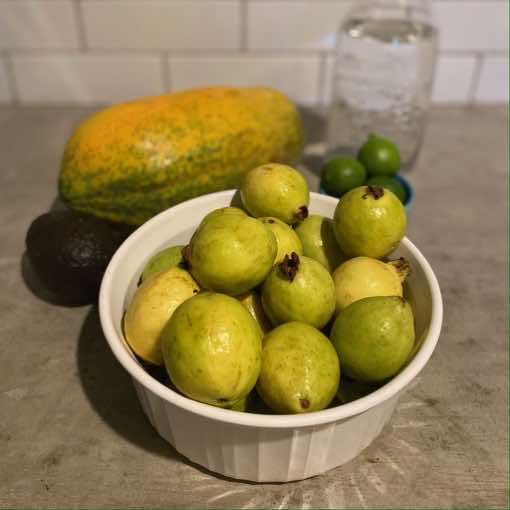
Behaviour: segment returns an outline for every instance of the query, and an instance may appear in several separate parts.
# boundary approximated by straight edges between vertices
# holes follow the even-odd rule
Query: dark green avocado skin
[[[93,303],[97,298],[103,274],[113,254],[129,233],[128,229],[114,225],[89,215],[66,210],[67,211],[51,211],[36,218],[29,227],[26,237],[26,252],[33,269],[43,284],[65,304],[73,305]]]

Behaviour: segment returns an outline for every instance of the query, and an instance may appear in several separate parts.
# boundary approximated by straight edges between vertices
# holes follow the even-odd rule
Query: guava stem
[[[186,246],[182,248],[181,252],[182,258],[183,256],[185,266],[188,270],[191,269],[191,265],[190,261],[191,257],[191,249],[190,245],[186,245]]]
[[[366,188],[366,193],[361,197],[365,200],[368,196],[372,196],[376,201],[384,195],[384,189],[381,187],[368,185]]]
[[[403,257],[398,258],[400,259],[392,260],[387,263],[394,268],[401,283],[404,282],[407,277],[411,272],[411,268],[409,262]]]
[[[279,268],[289,281],[293,281],[297,273],[299,266],[300,261],[297,252],[292,252],[290,257],[286,254],[283,261],[279,264]]]
[[[302,221],[307,218],[309,214],[308,207],[306,206],[301,206],[300,208],[299,206],[296,216],[298,220],[298,221]]]
[[[300,399],[300,404],[303,409],[305,409],[309,408],[310,404],[310,401],[307,399]]]

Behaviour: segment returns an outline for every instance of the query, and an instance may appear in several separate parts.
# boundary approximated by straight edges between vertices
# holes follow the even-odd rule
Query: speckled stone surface
[[[96,306],[65,308],[47,302],[23,261],[25,233],[32,219],[50,208],[56,195],[56,178],[63,145],[73,126],[91,110],[76,108],[27,108],[5,107],[0,111],[0,507],[241,507],[248,508],[433,507],[437,508],[482,507],[504,507],[508,506],[507,350],[506,346],[507,150],[507,110],[502,107],[445,107],[433,109],[423,149],[415,170],[409,175],[417,194],[410,221],[409,235],[434,267],[444,294],[445,314],[442,336],[430,363],[402,396],[395,415],[381,436],[355,460],[326,474],[302,482],[258,485],[221,478],[189,463],[155,433],[141,411],[129,378],[112,356],[103,337]],[[323,121],[316,112],[305,113],[311,143],[322,139]],[[306,173],[314,190],[318,185],[314,157],[309,156]],[[30,292],[27,281],[37,293]]]

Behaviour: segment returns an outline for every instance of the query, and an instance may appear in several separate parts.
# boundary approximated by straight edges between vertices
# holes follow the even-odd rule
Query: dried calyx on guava
[[[304,219],[308,216],[309,190],[306,180],[299,172],[290,166],[274,163],[269,163],[251,170],[245,176],[240,189],[241,198],[244,206],[249,213],[255,217],[275,217],[288,224],[293,224]]]
[[[300,239],[297,234],[289,225],[278,219],[273,217],[263,217],[259,219],[268,229],[272,231],[276,238],[277,244],[277,254],[274,263],[275,264],[281,263],[286,255],[295,252],[299,254],[303,254],[303,247]]]
[[[406,232],[407,222],[405,209],[400,200],[390,191],[381,187],[373,186],[361,186],[350,191],[340,198],[334,213],[334,233],[342,251],[348,257],[366,256],[376,258],[382,258],[395,250]]]
[[[274,267],[262,285],[262,302],[265,312],[274,326],[287,322],[294,321],[304,322],[320,329],[327,323],[333,314],[335,307],[334,283],[330,274],[319,262],[304,256],[300,256],[295,252],[290,255],[286,255],[282,263]]]
[[[409,263],[403,258],[387,262],[382,261],[370,257],[360,256],[345,261],[334,271],[333,278],[335,286],[336,304],[336,312],[338,313],[353,302],[367,297],[382,296],[403,296],[403,282],[409,273],[410,269]]]
[[[299,322],[289,322],[272,330],[264,339],[264,343],[260,376],[256,387],[259,394],[268,407],[279,413],[304,413],[316,411],[326,408],[332,400],[337,392],[340,375],[340,364],[334,348],[328,338],[315,328],[307,324]]]

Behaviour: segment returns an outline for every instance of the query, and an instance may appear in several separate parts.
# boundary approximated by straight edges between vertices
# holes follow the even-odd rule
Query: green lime
[[[334,196],[339,197],[352,189],[364,184],[367,176],[365,168],[359,161],[352,157],[344,156],[338,156],[328,161],[324,166],[322,170],[322,175],[321,182],[322,186],[327,193]]]
[[[393,176],[397,173],[400,167],[400,154],[397,145],[388,139],[372,134],[362,146],[359,151],[358,155],[358,159],[365,167],[370,176],[383,175]]]
[[[367,181],[367,185],[375,186],[379,186],[387,189],[391,191],[399,198],[401,202],[405,204],[407,197],[406,191],[403,185],[396,179],[392,177],[386,176],[378,176],[372,177]]]

